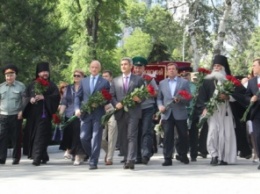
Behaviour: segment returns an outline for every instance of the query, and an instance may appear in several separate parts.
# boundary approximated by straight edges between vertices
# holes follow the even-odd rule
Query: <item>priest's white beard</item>
[[[222,70],[218,71],[213,70],[211,73],[211,74],[208,75],[204,78],[207,79],[214,79],[220,81],[222,81],[226,79],[226,73],[224,68],[223,66]]]

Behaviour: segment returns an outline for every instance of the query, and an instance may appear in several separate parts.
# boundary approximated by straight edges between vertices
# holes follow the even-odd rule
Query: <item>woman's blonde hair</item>
[[[61,81],[59,84],[58,89],[59,87],[59,92],[61,96],[64,94],[62,89],[68,86],[68,83]]]

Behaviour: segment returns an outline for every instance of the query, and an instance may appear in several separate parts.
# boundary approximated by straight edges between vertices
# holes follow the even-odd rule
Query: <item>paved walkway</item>
[[[7,161],[6,165],[0,165],[0,185],[1,193],[12,194],[36,194],[40,193],[51,194],[63,194],[72,193],[97,194],[102,193],[107,194],[114,193],[128,194],[136,193],[134,194],[172,193],[177,194],[181,193],[188,194],[204,193],[211,194],[229,194],[246,193],[255,194],[259,193],[260,171],[256,169],[258,164],[252,162],[252,160],[238,159],[238,163],[235,165],[221,166],[213,167],[209,165],[210,159],[206,159],[198,158],[198,161],[185,165],[175,160],[173,162],[173,166],[167,167],[161,167],[163,159],[160,148],[159,153],[154,155],[152,159],[148,165],[136,165],[136,170],[124,170],[120,161],[122,158],[117,156],[118,152],[115,153],[114,165],[110,166],[105,166],[103,161],[104,155],[102,151],[100,159],[99,170],[89,171],[87,162],[80,166],[73,166],[71,161],[63,159],[63,153],[53,149],[50,155],[50,161],[47,165],[43,165],[38,167],[32,166],[31,161],[23,157],[19,165],[12,166],[10,157]]]

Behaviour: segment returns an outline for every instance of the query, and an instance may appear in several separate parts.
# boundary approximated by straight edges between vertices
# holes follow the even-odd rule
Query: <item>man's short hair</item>
[[[167,69],[168,71],[168,67],[171,66],[175,66],[177,71],[178,69],[178,65],[176,63],[170,62],[172,63],[168,63],[167,65]]]
[[[122,61],[125,60],[129,62],[129,64],[133,65],[133,60],[129,57],[124,57],[120,60]]]
[[[102,73],[102,74],[107,73],[108,73],[111,78],[113,75],[112,71],[108,70],[104,70]]]
[[[257,61],[260,66],[260,58],[257,58],[252,61],[255,62]]]

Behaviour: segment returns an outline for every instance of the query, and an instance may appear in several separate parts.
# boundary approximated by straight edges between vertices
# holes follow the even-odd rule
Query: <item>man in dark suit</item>
[[[81,121],[81,128],[80,137],[83,148],[89,157],[89,169],[92,170],[97,169],[97,166],[100,153],[102,137],[102,131],[103,129],[101,125],[101,118],[105,113],[104,106],[100,106],[95,109],[89,114],[87,113],[81,114],[80,108],[81,104],[88,102],[90,96],[94,93],[103,89],[109,90],[110,86],[109,82],[100,76],[99,73],[101,69],[101,65],[99,61],[95,60],[90,63],[89,71],[91,75],[81,80],[78,92],[76,93],[75,100],[75,112],[76,116],[80,117]]]
[[[253,106],[251,107],[250,114],[250,120],[252,120],[253,126],[253,134],[255,139],[258,156],[259,159],[260,157],[260,99],[259,95],[255,95],[258,93],[259,93],[260,87],[260,58],[253,60],[253,70],[255,77],[249,80],[247,89],[246,94],[246,99],[248,103],[250,102],[254,102]],[[258,170],[260,170],[260,164],[258,167]]]
[[[188,130],[187,121],[188,115],[186,107],[189,105],[189,100],[180,97],[177,93],[181,90],[184,90],[190,93],[190,90],[188,81],[182,78],[177,76],[178,72],[177,64],[173,63],[169,63],[167,66],[167,72],[168,78],[162,80],[159,84],[159,91],[157,99],[157,103],[159,111],[162,112],[161,116],[162,122],[162,126],[164,130],[164,146],[163,150],[164,158],[165,162],[161,164],[164,166],[168,166],[172,165],[172,158],[174,143],[174,128],[176,126],[179,140],[178,153],[180,156],[180,161],[185,164],[189,164],[189,160],[187,156],[188,148]],[[166,106],[171,103],[171,105],[166,110]]]
[[[136,96],[133,97],[133,101],[135,101],[136,105],[128,110],[128,112],[125,111],[122,102],[125,96],[133,92],[135,88],[141,87],[144,83],[142,78],[131,73],[131,71],[133,64],[132,59],[126,57],[121,60],[121,69],[122,75],[117,77],[113,79],[111,86],[110,92],[112,95],[112,103],[114,107],[118,110],[115,114],[115,118],[118,124],[118,130],[122,130],[119,134],[120,138],[121,138],[120,142],[121,142],[120,148],[123,152],[125,164],[124,165],[124,169],[134,169],[134,164],[136,159],[137,145],[138,126],[138,122],[141,117],[141,104],[139,104],[143,101]]]

